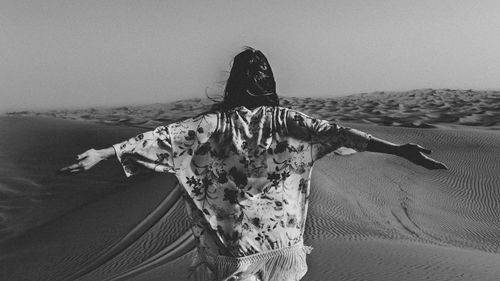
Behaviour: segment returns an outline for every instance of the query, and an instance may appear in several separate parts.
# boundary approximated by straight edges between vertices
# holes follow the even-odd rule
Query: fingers
[[[423,154],[424,158],[421,164],[419,165],[421,165],[428,169],[432,170],[439,169],[448,169],[448,167],[444,164],[433,159],[424,155]]]
[[[419,148],[420,152],[422,152],[426,154],[431,154],[431,150],[421,147]]]
[[[76,158],[79,162],[63,168],[62,168],[56,172],[59,174],[65,174],[67,175],[81,172],[85,171],[89,169],[94,165],[95,165],[95,149],[90,149],[78,155],[77,154]]]
[[[424,154],[430,154],[431,150],[425,148],[417,144],[409,143],[408,144],[401,146],[402,152],[397,155],[407,159],[415,164],[422,166],[430,170],[441,169],[449,169],[446,165],[431,158]]]
[[[404,155],[407,154],[411,154],[416,152],[420,152],[426,154],[431,154],[431,150],[423,147],[420,145],[412,143],[409,143],[402,146],[401,145],[402,152],[400,152]]]
[[[427,162],[429,163],[425,163],[424,167],[430,170],[442,169],[446,169],[446,166],[442,165],[444,164],[432,162]]]
[[[425,153],[426,154],[431,154],[431,150],[423,147],[421,145],[415,144],[416,148],[421,152]]]
[[[83,159],[88,156],[88,151],[83,152],[82,154],[78,154],[76,158],[77,161],[78,159],[78,161]]]
[[[440,162],[434,161],[432,169],[442,169],[446,170],[449,168],[446,165]]]
[[[56,172],[59,174],[72,174],[80,172],[85,171],[85,167],[82,162],[81,162],[62,168]]]
[[[445,164],[441,163],[437,163],[436,168],[437,169],[441,169],[448,170],[448,168]]]

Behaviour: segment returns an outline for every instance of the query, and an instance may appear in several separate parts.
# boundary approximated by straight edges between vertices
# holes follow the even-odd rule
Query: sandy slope
[[[369,153],[360,153],[349,156],[329,155],[318,162],[313,173],[312,192],[306,232],[306,242],[316,248],[308,259],[310,269],[304,280],[500,280],[500,174],[500,131],[469,128],[450,129],[442,127],[431,129],[384,127],[367,124],[349,124],[354,127],[396,142],[417,142],[432,149],[434,157],[447,163],[449,171],[428,171],[396,157]],[[58,144],[71,143],[70,147],[62,149],[41,150],[37,157],[27,159],[33,163],[45,159],[50,153],[52,161],[38,174],[33,171],[34,177],[24,176],[38,185],[52,184],[52,190],[58,191],[58,183],[76,190],[90,191],[94,185],[115,186],[99,196],[88,196],[78,201],[70,196],[72,204],[61,209],[62,217],[51,216],[51,221],[24,234],[0,244],[0,280],[186,280],[186,270],[193,245],[183,207],[173,177],[164,175],[138,178],[126,182],[123,178],[113,177],[106,181],[106,174],[117,175],[121,169],[116,165],[106,162],[105,171],[92,171],[90,175],[68,179],[55,176],[40,176],[45,171],[54,170],[92,142],[102,144],[111,139],[119,139],[132,132],[129,128],[86,123],[35,118],[12,118],[8,122],[25,122],[40,130],[23,131],[24,138],[36,138],[40,141],[16,146],[17,151],[53,147],[53,139],[43,134],[59,135]],[[76,196],[84,196],[87,192],[79,192]],[[56,200],[54,208],[61,204]],[[3,149],[1,155],[9,154]]]

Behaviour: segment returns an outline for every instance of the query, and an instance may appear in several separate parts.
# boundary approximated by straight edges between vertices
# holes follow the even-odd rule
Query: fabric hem
[[[292,246],[275,250],[268,251],[243,257],[217,256],[210,255],[201,250],[195,259],[190,271],[195,281],[215,281],[238,280],[245,280],[248,278],[255,277],[260,281],[297,281],[304,276],[307,271],[306,256],[312,251],[312,247],[303,245],[303,241]]]

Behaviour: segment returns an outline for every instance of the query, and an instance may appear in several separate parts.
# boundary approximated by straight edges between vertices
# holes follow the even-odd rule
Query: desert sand
[[[366,93],[330,98],[310,98],[282,97],[280,101],[282,106],[290,107],[321,118],[332,121],[352,122],[402,127],[432,128],[439,124],[481,127],[488,129],[500,129],[500,91],[485,91],[438,89],[420,89],[404,92],[380,92]],[[70,110],[56,110],[37,112],[24,111],[20,112],[11,112],[6,115],[21,116],[48,116],[76,120],[91,120],[108,124],[114,124],[152,128],[159,125],[190,117],[210,110],[213,100],[197,98],[168,103],[160,103],[137,106],[126,106],[110,108],[104,107],[87,108]]]
[[[308,258],[309,270],[303,281],[333,280],[500,280],[500,92],[489,91],[437,90],[427,89],[400,93],[374,93],[335,98],[285,98],[281,103],[315,116],[340,123],[398,143],[415,142],[433,150],[432,156],[448,165],[449,170],[430,171],[393,156],[366,152],[349,155],[330,154],[316,163],[312,177],[311,196],[305,239],[314,249]],[[160,124],[188,117],[208,109],[211,103],[206,100],[188,100],[174,103],[124,107],[13,113],[0,118],[0,245],[0,280],[187,280],[187,272],[194,245],[181,195],[174,176],[165,174],[152,174],[126,179],[116,161],[110,160],[88,173],[68,177],[56,175],[55,170],[72,162],[75,155],[91,147],[105,147]]]

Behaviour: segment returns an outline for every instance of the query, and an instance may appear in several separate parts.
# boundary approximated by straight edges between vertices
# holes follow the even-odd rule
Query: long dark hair
[[[223,100],[213,107],[217,110],[228,110],[240,106],[244,106],[248,108],[254,108],[260,106],[279,106],[279,98],[276,92],[276,84],[271,67],[267,59],[261,51],[254,49],[250,47],[246,47],[244,51],[235,56],[229,76],[225,87]]]

